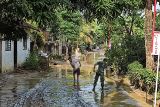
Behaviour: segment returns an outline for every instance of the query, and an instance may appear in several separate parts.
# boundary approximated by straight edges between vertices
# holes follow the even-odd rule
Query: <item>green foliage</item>
[[[40,69],[44,70],[48,69],[48,64],[49,64],[48,60],[49,59],[41,56],[40,56],[36,53],[30,53],[30,54],[24,63],[23,66],[25,69],[34,70],[40,70]]]
[[[108,49],[106,53],[106,55],[109,59],[109,61],[111,64],[116,66],[117,69],[118,67],[119,72],[123,71],[123,73],[126,73],[128,64],[129,64],[136,60],[140,62],[145,66],[145,42],[143,26],[144,20],[143,22],[143,17],[140,16],[141,12],[137,13],[134,13],[130,15],[125,15],[125,14],[113,21],[112,25],[111,40],[111,49]]]
[[[100,24],[97,19],[92,20],[91,22],[88,22],[84,19],[83,19],[81,27],[80,38],[80,42],[81,44],[85,43],[83,44],[89,44],[87,43],[91,44],[95,43],[95,44],[99,45],[104,41],[107,39],[104,39],[105,34],[104,36],[105,29],[104,31],[104,26],[101,22]]]
[[[27,30],[32,28],[32,27],[25,24],[27,19],[28,20],[36,21],[39,27],[44,28],[45,26],[45,28],[53,24],[55,20],[55,16],[54,12],[55,8],[61,5],[67,4],[69,5],[67,0],[29,0],[1,0],[0,3],[0,33],[5,34],[7,35],[9,39],[14,38],[22,37],[27,35],[26,29]]]
[[[134,71],[136,69],[142,69],[143,68],[142,63],[141,65],[138,61],[134,61],[134,62],[128,65],[128,70],[130,71]]]
[[[137,61],[134,62],[128,65],[128,67],[129,73],[128,71],[129,78],[131,82],[131,84],[135,86],[137,88],[141,88],[141,89],[150,93],[153,93],[154,92],[155,82],[156,74],[153,72],[147,69],[143,68],[143,66]],[[159,87],[158,89],[160,88],[160,84],[158,84],[158,88]],[[158,83],[160,83],[160,80],[159,81]],[[160,79],[160,77],[158,78]]]
[[[57,8],[55,13],[57,18],[57,20],[55,21],[57,21],[55,25],[52,26],[52,30],[51,32],[55,35],[53,36],[57,36],[57,38],[63,41],[69,40],[69,41],[73,42],[77,42],[77,40],[78,40],[81,28],[79,27],[81,27],[82,17],[80,13],[80,11],[74,11],[68,10],[64,8],[60,7],[61,8]]]
[[[45,44],[43,38],[42,37],[38,35],[36,39],[36,43],[38,47],[38,48],[42,48]]]
[[[156,31],[160,31],[160,12],[157,13],[156,22]]]
[[[23,64],[24,68],[33,70],[37,70],[39,67],[39,56],[38,58],[37,54],[33,53],[31,53],[28,58],[27,58],[25,63]]]
[[[123,71],[123,73],[126,73],[127,72],[127,68],[128,64],[129,64],[136,60],[140,61],[144,66],[145,64],[145,53],[144,42],[144,38],[140,37],[135,35],[136,36],[124,37],[119,37],[118,39],[117,35],[115,35],[114,39],[112,35],[112,45],[111,49],[108,49],[106,53],[106,55],[109,59],[110,66],[111,65],[115,64],[114,65],[119,69],[119,72]]]
[[[132,13],[131,8],[132,10],[137,9],[137,8],[141,3],[141,1],[135,0],[134,1],[124,0],[120,1],[116,0],[115,1],[109,0],[96,0],[98,1],[90,0],[86,1],[82,0],[38,0],[40,1],[32,0],[18,0],[14,1],[10,0],[1,0],[0,5],[0,25],[4,27],[0,27],[0,33],[4,33],[8,35],[9,37],[14,36],[16,37],[21,36],[27,35],[26,31],[26,26],[23,26],[27,19],[28,20],[35,21],[38,25],[38,27],[42,28],[53,27],[53,33],[58,32],[55,34],[67,36],[66,38],[72,39],[75,40],[75,39],[79,33],[81,18],[81,13],[86,19],[90,18],[93,19],[97,18],[101,20],[105,17],[106,21],[109,22],[114,19],[118,17],[122,12],[127,11],[131,13]],[[27,26],[27,29],[31,29],[31,27]]]

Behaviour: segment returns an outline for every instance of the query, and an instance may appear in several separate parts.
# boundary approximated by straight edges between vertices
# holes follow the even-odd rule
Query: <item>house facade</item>
[[[30,39],[28,38],[26,39],[19,39],[18,41],[6,40],[0,40],[0,71],[1,73],[5,72],[9,72],[14,70],[15,68],[20,66],[24,63],[30,52]]]

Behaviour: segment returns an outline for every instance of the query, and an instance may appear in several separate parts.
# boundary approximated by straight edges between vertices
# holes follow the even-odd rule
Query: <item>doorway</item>
[[[14,40],[14,69],[18,68],[17,67],[17,40]]]

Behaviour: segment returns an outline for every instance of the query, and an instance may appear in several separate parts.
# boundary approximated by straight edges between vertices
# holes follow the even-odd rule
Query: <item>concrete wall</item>
[[[2,68],[1,70],[2,66],[2,41],[0,41],[0,73],[2,72]]]
[[[30,52],[30,39],[27,39],[27,50],[24,50],[23,43],[23,39],[22,39],[18,41],[17,42],[17,66],[20,66],[24,63]]]
[[[11,41],[11,51],[6,51],[5,48],[5,41],[2,41],[2,60],[1,65],[2,63],[1,71],[4,72],[13,71],[14,69],[14,43],[15,42]]]

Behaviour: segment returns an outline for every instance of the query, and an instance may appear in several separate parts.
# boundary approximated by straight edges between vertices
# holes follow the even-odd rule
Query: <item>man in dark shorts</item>
[[[75,87],[76,79],[75,75],[77,74],[77,87],[79,84],[79,80],[80,70],[81,64],[78,58],[75,57],[77,56],[71,56],[73,57],[69,59],[71,65],[73,69],[74,85]]]
[[[97,62],[94,66],[94,71],[95,73],[95,68],[98,64],[98,69],[95,76],[94,81],[93,89],[91,90],[95,91],[95,88],[97,84],[98,79],[100,76],[101,86],[102,91],[104,87],[104,71],[107,66],[107,62],[106,64],[107,59],[105,58],[104,57],[103,61],[101,61]]]

